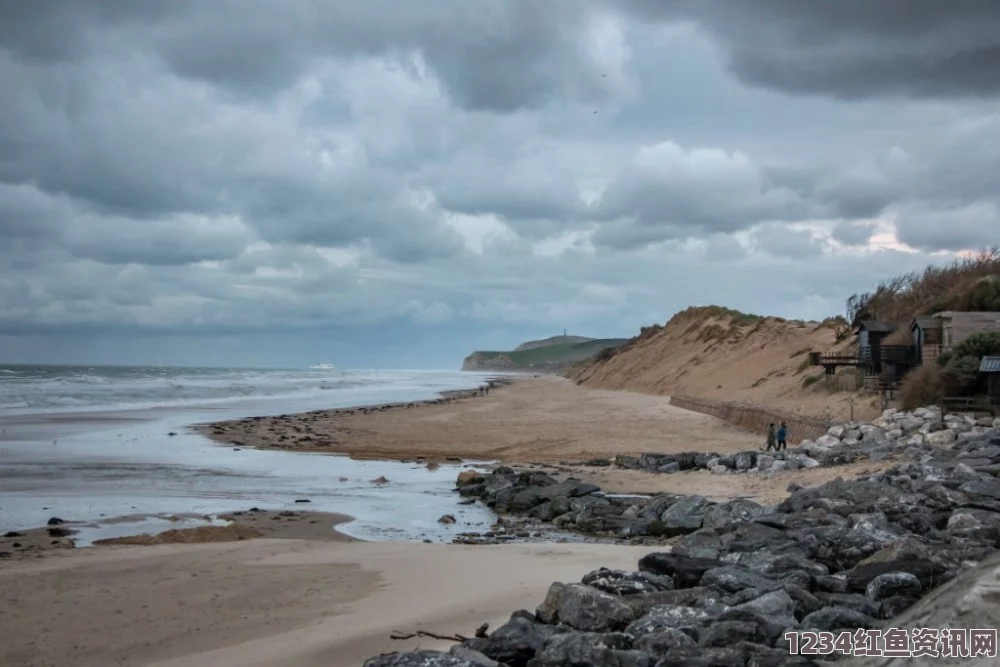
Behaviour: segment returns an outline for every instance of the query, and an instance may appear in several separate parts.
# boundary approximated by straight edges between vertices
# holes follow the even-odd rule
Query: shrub
[[[924,364],[906,375],[903,380],[900,391],[903,409],[911,410],[928,405],[938,403],[952,392],[956,383],[953,371],[949,368],[940,365],[930,364]]]
[[[848,299],[846,305],[847,320],[854,324],[866,319],[877,319],[889,321],[905,321],[917,314],[927,314],[947,310],[996,310],[1000,293],[1000,248],[994,247],[944,266],[933,265],[920,272],[914,272],[883,281],[871,292],[855,294]]]
[[[968,357],[976,357],[978,367],[978,361],[984,356],[1000,355],[1000,332],[979,333],[972,336],[952,348],[951,356],[955,358]]]

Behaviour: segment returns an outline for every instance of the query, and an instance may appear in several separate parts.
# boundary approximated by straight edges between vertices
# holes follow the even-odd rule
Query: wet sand
[[[4,603],[0,607],[0,664],[60,667],[105,667],[109,665],[160,667],[356,667],[368,656],[386,651],[450,645],[426,639],[393,641],[390,634],[421,629],[444,634],[471,634],[483,621],[497,628],[514,610],[539,605],[551,581],[572,581],[601,566],[630,569],[650,548],[599,545],[507,545],[499,547],[471,547],[409,543],[344,543],[260,539],[237,543],[160,545],[145,547],[109,547],[81,551],[56,558],[0,564],[0,589]]]
[[[453,400],[440,404],[415,404],[312,412],[303,414],[238,420],[198,426],[198,431],[223,444],[292,451],[343,453],[357,458],[498,460],[512,463],[553,462],[654,451],[667,452],[702,450],[735,452],[757,447],[760,438],[720,420],[669,405],[669,397],[579,387],[563,377],[525,378],[482,396]]]
[[[251,511],[240,511],[219,516],[224,520],[231,521],[231,525],[208,525],[193,527],[182,527],[151,533],[137,532],[126,536],[96,540],[95,545],[100,549],[113,545],[147,546],[161,544],[181,544],[240,541],[257,538],[351,542],[356,540],[337,531],[336,526],[350,521],[351,517],[339,514],[301,510],[259,510],[255,508]],[[88,524],[70,521],[54,525],[0,534],[0,561],[33,559],[65,552],[75,548],[73,537]],[[143,520],[146,516],[125,516],[104,520],[105,524],[121,523],[125,525]],[[180,524],[182,517],[176,516],[161,517]]]

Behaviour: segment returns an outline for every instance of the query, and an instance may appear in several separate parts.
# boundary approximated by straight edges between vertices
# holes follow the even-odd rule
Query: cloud
[[[899,211],[895,220],[897,238],[902,242],[923,250],[973,250],[996,245],[1000,228],[1000,209],[995,202],[977,201],[960,207],[949,209],[910,205]]]
[[[822,248],[812,232],[808,230],[792,228],[786,225],[772,223],[759,226],[752,230],[750,236],[756,249],[775,258],[787,259],[806,260],[820,256]]]
[[[875,234],[876,230],[874,223],[862,221],[839,221],[834,225],[831,235],[833,239],[847,246],[863,246],[867,244]]]
[[[827,95],[846,100],[880,97],[940,98],[993,96],[1000,92],[1000,79],[995,75],[1000,63],[1000,6],[990,0],[965,0],[947,4],[932,0],[882,0],[876,4],[862,0],[846,0],[835,3],[764,0],[750,4],[732,0],[683,0],[667,3],[650,0],[621,0],[614,4],[638,16],[662,21],[693,20],[714,36],[726,51],[732,72],[747,83],[792,93]]]
[[[597,336],[627,335],[692,303],[712,303],[785,316],[820,317],[840,310],[844,297],[883,278],[994,240],[1000,199],[1000,114],[986,62],[996,36],[989,6],[911,2],[909,15],[895,16],[896,3],[845,3],[832,13],[820,3],[698,1],[659,3],[619,0],[359,2],[231,0],[152,3],[56,0],[0,7],[0,338],[14,360],[111,359],[116,350],[166,363],[217,363],[248,358],[243,346],[261,346],[256,361],[313,363],[342,353],[367,364],[456,363],[468,347],[503,346],[565,329]],[[961,59],[974,65],[945,77],[942,73]]]

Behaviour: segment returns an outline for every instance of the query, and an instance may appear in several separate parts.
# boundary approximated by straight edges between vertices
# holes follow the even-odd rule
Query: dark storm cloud
[[[995,202],[979,201],[966,204],[955,202],[949,207],[942,207],[933,203],[919,202],[905,205],[896,215],[897,236],[901,242],[922,250],[971,250],[995,246],[1000,242],[1000,208]]]
[[[539,105],[566,91],[590,100],[607,94],[598,64],[586,53],[581,38],[587,18],[587,5],[567,0],[550,0],[542,4],[531,0],[428,0],[402,3],[395,0],[289,0],[278,4],[267,0],[219,0],[208,3],[185,2],[161,22],[150,36],[162,57],[182,76],[204,80],[249,95],[269,95],[294,83],[316,60],[334,56],[373,56],[420,52],[433,72],[444,81],[451,96],[459,105],[471,109],[505,111]]]
[[[670,21],[687,19],[700,23],[728,52],[731,71],[748,83],[794,93],[821,94],[849,100],[885,96],[938,97],[995,95],[1000,92],[1000,4],[992,0],[838,0],[834,3],[791,0],[678,0],[670,3],[657,0],[618,0],[617,4],[641,17]]]

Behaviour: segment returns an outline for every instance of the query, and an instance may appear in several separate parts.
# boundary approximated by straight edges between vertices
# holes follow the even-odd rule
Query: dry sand
[[[535,608],[553,580],[573,581],[599,566],[631,568],[650,548],[597,545],[509,545],[493,547],[391,543],[329,543],[289,540],[254,540],[237,543],[111,547],[75,552],[58,558],[0,564],[0,664],[24,667],[106,667],[110,665],[161,667],[357,667],[365,657],[385,651],[449,644],[426,640],[392,641],[389,634],[423,629],[443,634],[471,634],[482,621],[497,627],[517,608]]]
[[[527,378],[492,391],[489,396],[459,399],[446,403],[376,410],[332,410],[281,417],[255,418],[203,426],[199,430],[219,442],[292,451],[315,451],[345,453],[358,458],[445,459],[498,460],[517,463],[552,462],[655,451],[662,452],[704,450],[735,452],[758,446],[760,438],[717,419],[671,406],[667,397],[580,387],[562,377]],[[317,446],[317,441],[334,444]]]
[[[551,470],[600,486],[602,490],[612,493],[640,493],[645,494],[668,493],[687,495],[701,495],[711,500],[722,502],[735,498],[749,498],[763,504],[776,504],[789,496],[788,487],[793,483],[806,487],[820,485],[837,478],[852,479],[861,475],[873,474],[891,466],[898,461],[887,459],[879,462],[863,461],[845,465],[779,472],[769,477],[740,474],[718,475],[702,470],[671,474],[660,474],[645,471],[574,466],[537,466],[542,469]]]

